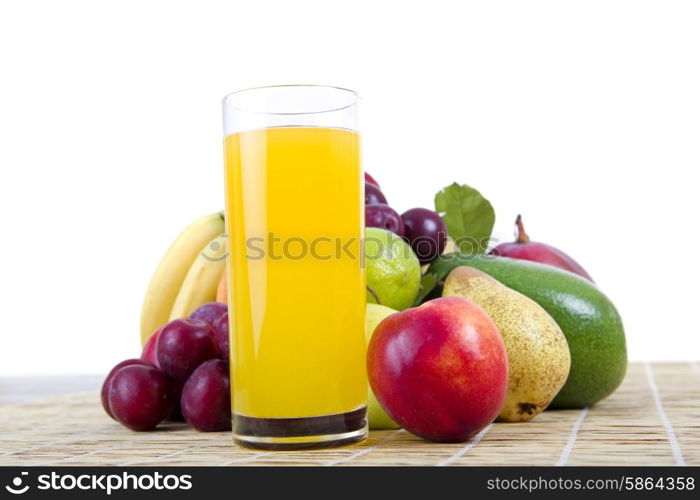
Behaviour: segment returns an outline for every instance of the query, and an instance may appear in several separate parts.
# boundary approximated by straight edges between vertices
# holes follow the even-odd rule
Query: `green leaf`
[[[484,253],[488,246],[495,219],[495,212],[490,202],[482,196],[479,191],[469,186],[454,183],[435,194],[435,207],[445,223],[449,235],[455,242],[460,251],[468,253]]]
[[[437,283],[437,275],[429,273],[422,276],[419,289],[419,292],[414,304],[416,306],[420,305],[425,298],[434,288]]]

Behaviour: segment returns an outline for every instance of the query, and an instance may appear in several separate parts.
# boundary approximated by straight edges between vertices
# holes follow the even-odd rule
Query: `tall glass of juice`
[[[349,90],[325,86],[291,85],[242,90],[226,97],[223,104],[225,140],[226,225],[229,238],[229,293],[233,438],[238,445],[266,449],[291,449],[333,446],[360,441],[367,436],[366,408],[367,386],[365,363],[365,278],[362,263],[362,239],[364,227],[363,188],[357,120],[357,95]]]

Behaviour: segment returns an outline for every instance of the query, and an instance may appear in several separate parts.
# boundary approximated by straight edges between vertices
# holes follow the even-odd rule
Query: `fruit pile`
[[[102,404],[107,414],[128,428],[138,431],[154,430],[158,424],[167,419],[184,420],[199,431],[216,431],[230,429],[231,423],[230,381],[229,376],[228,313],[226,304],[212,302],[199,307],[186,318],[174,319],[156,330],[145,344],[140,359],[128,359],[116,365],[108,374],[103,384],[101,394]]]
[[[364,251],[367,285],[366,322],[369,426],[375,429],[400,427],[431,441],[465,441],[496,419],[506,422],[527,422],[548,408],[579,408],[591,406],[612,393],[620,385],[627,366],[624,330],[618,311],[574,258],[551,246],[530,240],[518,215],[516,241],[488,248],[496,215],[491,203],[472,187],[455,183],[436,193],[434,210],[416,207],[400,214],[390,207],[380,185],[365,173],[365,232]],[[142,311],[141,336],[144,347],[141,358],[123,361],[109,373],[102,389],[102,401],[107,414],[133,430],[150,430],[166,419],[184,419],[198,431],[230,429],[230,386],[228,366],[228,330],[227,291],[222,213],[203,217],[185,229],[165,254],[150,283]]]
[[[589,274],[571,257],[550,245],[529,241],[521,216],[517,216],[517,241],[487,248],[496,216],[492,206],[476,189],[455,183],[436,193],[435,212],[422,208],[409,210],[401,216],[401,224],[394,222],[382,226],[407,240],[423,267],[416,281],[413,266],[405,265],[405,256],[392,254],[372,259],[370,234],[382,229],[369,229],[366,243],[368,288],[373,290],[367,308],[368,372],[372,393],[369,399],[370,425],[376,428],[401,427],[428,440],[446,442],[467,440],[493,421],[522,422],[533,419],[547,408],[580,408],[590,406],[612,393],[622,381],[627,365],[624,333],[620,317],[612,303],[595,285]],[[367,201],[368,221],[373,201],[386,201],[374,191]],[[421,237],[431,240],[423,253],[417,243]],[[380,205],[379,212],[392,214]]]

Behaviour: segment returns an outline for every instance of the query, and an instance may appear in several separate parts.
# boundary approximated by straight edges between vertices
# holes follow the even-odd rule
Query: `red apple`
[[[464,442],[477,433],[497,417],[504,403],[508,385],[508,362],[506,350],[498,329],[486,312],[471,301],[457,297],[443,297],[389,316],[378,325],[369,344],[367,364],[371,387],[381,405],[393,420],[411,433],[428,440],[438,442]]]
[[[562,251],[545,243],[531,241],[528,235],[525,231],[521,215],[518,215],[516,219],[516,241],[511,243],[503,243],[498,245],[491,250],[489,254],[517,259],[533,261],[552,266],[577,274],[593,282],[592,278],[584,268],[570,256]]]

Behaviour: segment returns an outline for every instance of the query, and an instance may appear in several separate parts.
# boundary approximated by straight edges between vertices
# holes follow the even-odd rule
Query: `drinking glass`
[[[331,446],[363,440],[367,435],[366,410],[367,386],[365,362],[366,344],[364,326],[366,294],[362,255],[364,181],[360,163],[360,143],[357,127],[357,95],[349,90],[327,86],[291,85],[248,89],[228,95],[223,101],[226,199],[226,225],[229,238],[228,266],[233,437],[242,446],[266,449],[290,449]]]

